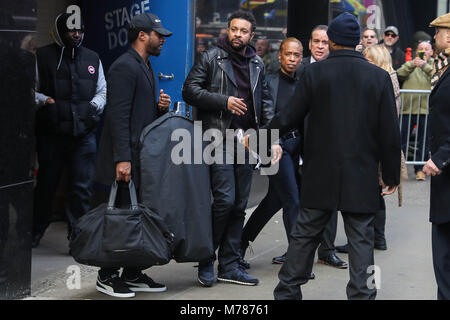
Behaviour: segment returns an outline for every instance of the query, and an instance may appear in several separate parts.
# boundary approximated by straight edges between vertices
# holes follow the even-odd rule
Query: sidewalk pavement
[[[378,291],[377,300],[435,300],[437,289],[432,264],[431,241],[431,225],[428,220],[429,200],[429,179],[425,182],[416,182],[412,169],[409,168],[410,179],[403,184],[403,207],[398,207],[396,194],[386,199],[387,207],[386,235],[388,251],[375,251],[375,263],[381,268],[381,287]],[[246,258],[251,264],[250,274],[260,279],[260,283],[256,288],[231,284],[216,283],[212,288],[202,288],[197,281],[197,263],[177,263],[173,261],[164,266],[153,267],[144,271],[158,282],[166,284],[168,291],[161,293],[138,293],[130,300],[273,300],[273,290],[278,282],[277,275],[281,265],[271,264],[271,259],[284,253],[288,249],[280,210],[271,220],[252,245],[253,253],[247,252]],[[68,246],[65,223],[59,222],[51,225],[38,248],[33,249],[32,282],[32,296],[26,299],[37,300],[50,300],[54,299],[71,300],[115,300],[119,298],[110,297],[96,291],[95,286],[98,268],[78,265],[68,253]],[[315,263],[313,268],[316,278],[302,287],[304,300],[346,300],[345,290],[349,277],[348,269],[342,270]],[[267,177],[256,176],[253,182],[251,199],[249,205],[254,207],[247,210],[247,218],[251,215],[256,205],[264,195],[267,185]],[[72,284],[68,268],[73,265],[78,266],[81,272],[80,289],[69,289],[67,283]],[[335,246],[347,243],[341,215],[339,215],[338,230]],[[348,262],[347,254],[337,254],[344,260]]]

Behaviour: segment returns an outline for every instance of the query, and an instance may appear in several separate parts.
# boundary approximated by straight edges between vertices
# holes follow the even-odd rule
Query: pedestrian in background
[[[419,94],[405,94],[403,100],[403,104],[401,124],[402,142],[402,150],[407,154],[411,145],[418,149],[414,151],[416,161],[427,161],[429,149],[427,141],[428,135],[428,124],[427,119],[429,111],[428,96]],[[433,49],[429,42],[425,41],[419,43],[416,50],[417,54],[414,60],[406,62],[402,67],[397,70],[398,75],[403,81],[402,89],[413,90],[431,90],[431,80],[434,68]],[[426,178],[421,165],[415,165],[414,168],[416,176],[416,180],[424,181]],[[410,139],[411,134],[415,126],[417,126],[416,139]]]
[[[431,22],[430,26],[436,28],[435,40],[438,57],[435,66],[435,72],[431,81],[432,91],[430,97],[430,149],[431,157],[422,169],[427,176],[432,176],[431,181],[430,204],[430,221],[432,225],[432,245],[434,270],[438,288],[437,295],[438,300],[450,300],[450,176],[450,59],[450,12]]]
[[[365,49],[377,44],[379,42],[376,30],[367,27],[363,30],[360,44],[356,47],[356,51],[363,52]]]
[[[400,37],[398,28],[394,26],[388,26],[385,30],[383,34],[383,43],[384,45],[391,55],[393,67],[395,71],[400,68],[405,61],[406,55],[399,47],[399,41]]]
[[[170,97],[161,90],[157,96],[157,85],[153,70],[149,60],[149,56],[159,56],[166,37],[170,37],[173,33],[163,27],[160,19],[155,14],[145,13],[134,17],[130,22],[128,28],[128,41],[131,45],[130,49],[114,61],[108,72],[108,87],[107,106],[105,114],[105,123],[100,141],[99,154],[97,161],[96,182],[109,186],[115,181],[119,181],[118,199],[116,203],[117,207],[129,206],[130,200],[128,187],[126,183],[133,179],[135,185],[139,189],[139,172],[138,168],[139,154],[139,139],[143,129],[168,110],[171,103]],[[148,266],[140,266],[124,268],[119,278],[120,265],[115,268],[101,268],[98,273],[96,285],[97,290],[108,295],[121,298],[134,297],[136,292],[161,292],[166,290],[166,286],[158,283],[142,272]],[[106,202],[109,194],[96,196],[92,203],[93,207]]]
[[[301,135],[299,130],[293,130],[280,138],[280,144],[283,149],[283,155],[279,164],[279,171],[274,175],[269,175],[269,187],[265,197],[254,211],[244,227],[241,242],[241,265],[246,268],[250,268],[250,264],[244,260],[245,254],[250,242],[253,242],[264,227],[275,214],[281,209],[283,209],[283,219],[286,235],[289,242],[291,232],[299,213],[299,192],[296,177],[296,173],[298,169],[300,152]],[[297,70],[303,56],[303,47],[300,41],[295,38],[286,38],[281,43],[278,58],[280,62],[280,69],[276,75],[271,75],[266,77],[270,93],[275,104],[275,113],[284,112],[281,108],[284,107],[288,108],[292,105],[286,102],[292,98],[299,79]],[[282,264],[285,260],[285,253],[282,256],[274,257],[271,263]]]

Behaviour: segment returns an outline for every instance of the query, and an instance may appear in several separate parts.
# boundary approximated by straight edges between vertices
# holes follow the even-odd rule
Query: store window
[[[199,54],[211,47],[216,45],[219,37],[226,34],[228,16],[237,10],[250,10],[255,16],[257,23],[257,27],[252,44],[255,48],[269,69],[277,69],[277,61],[276,54],[279,48],[280,43],[286,34],[288,0],[196,0],[196,39],[195,48],[196,52],[195,59],[197,59]]]

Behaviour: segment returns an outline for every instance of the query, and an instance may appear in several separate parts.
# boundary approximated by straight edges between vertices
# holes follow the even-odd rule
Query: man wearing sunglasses
[[[399,69],[405,61],[405,54],[398,46],[399,36],[399,32],[397,27],[393,26],[388,26],[385,30],[383,36],[383,43],[390,53],[392,58],[392,63],[395,70]]]

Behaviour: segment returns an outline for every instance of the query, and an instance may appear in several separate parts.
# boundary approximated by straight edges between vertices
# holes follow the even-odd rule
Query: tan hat
[[[430,23],[430,27],[435,27],[450,28],[450,13],[448,13],[446,14],[441,16],[436,19]]]

